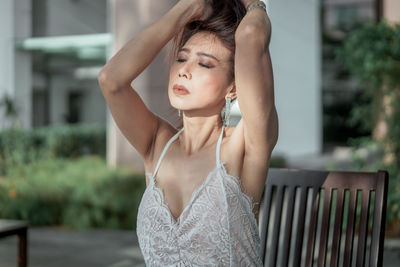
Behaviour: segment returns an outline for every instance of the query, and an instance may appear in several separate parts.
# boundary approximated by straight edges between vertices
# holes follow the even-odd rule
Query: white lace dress
[[[228,174],[224,166],[224,162],[220,162],[220,149],[224,128],[223,126],[216,148],[216,168],[209,173],[202,184],[193,193],[191,199],[176,221],[164,201],[162,189],[157,186],[155,176],[163,157],[171,143],[177,139],[183,128],[174,135],[167,143],[161,155],[153,173],[145,172],[150,178],[150,182],[143,195],[138,209],[137,224],[137,234],[140,248],[147,267],[160,266],[263,266],[260,251],[260,239],[256,219],[252,211],[254,206],[252,198],[244,193],[241,189],[239,178]]]

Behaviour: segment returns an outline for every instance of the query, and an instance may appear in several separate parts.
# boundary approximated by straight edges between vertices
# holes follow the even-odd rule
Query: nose
[[[191,79],[192,77],[192,75],[188,70],[187,66],[184,66],[180,68],[178,72],[178,76],[181,77],[186,76],[186,78]]]

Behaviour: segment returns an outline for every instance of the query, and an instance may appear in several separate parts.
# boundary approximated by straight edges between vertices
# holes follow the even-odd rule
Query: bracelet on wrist
[[[257,1],[251,4],[247,7],[247,12],[251,11],[252,9],[257,7],[262,8],[267,14],[266,7],[266,6],[264,2],[260,1]]]
[[[245,5],[247,11],[247,9],[253,4],[258,3],[262,2],[260,3],[264,4],[264,2],[260,0],[255,0]]]

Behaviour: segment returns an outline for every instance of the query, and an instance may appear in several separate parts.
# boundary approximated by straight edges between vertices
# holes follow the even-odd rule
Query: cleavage
[[[192,167],[190,166],[186,166],[182,163],[184,166],[177,165],[177,163],[172,163],[170,164],[166,161],[161,164],[155,179],[155,185],[163,192],[164,204],[168,206],[169,210],[175,221],[180,217],[185,208],[189,205],[195,191],[204,184],[210,172],[216,168],[215,160],[211,162],[214,164],[211,167],[210,161],[201,166]],[[171,171],[177,168],[172,166],[179,166],[180,171],[163,172],[171,166]],[[206,172],[203,170],[209,170]]]

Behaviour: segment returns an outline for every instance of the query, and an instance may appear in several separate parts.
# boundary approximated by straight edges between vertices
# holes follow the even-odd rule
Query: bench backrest
[[[388,172],[384,170],[372,172],[324,171],[297,169],[286,169],[270,168],[268,174],[263,197],[260,205],[259,218],[259,229],[262,245],[264,266],[351,266],[355,260],[356,266],[365,266],[365,261],[369,262],[368,266],[382,266],[383,248],[385,225],[388,179]]]

